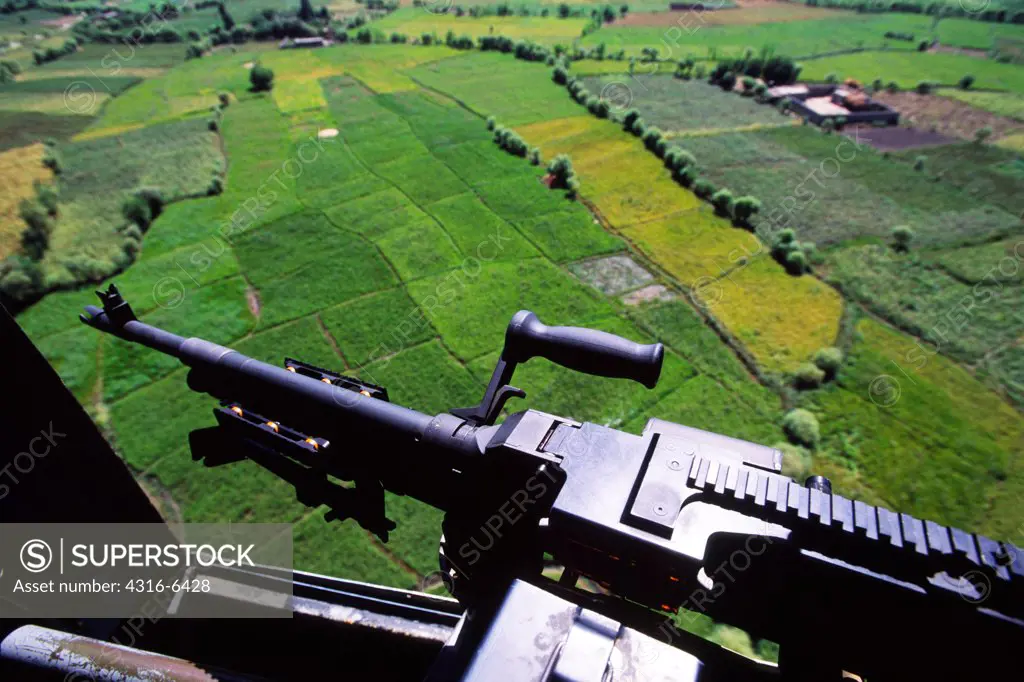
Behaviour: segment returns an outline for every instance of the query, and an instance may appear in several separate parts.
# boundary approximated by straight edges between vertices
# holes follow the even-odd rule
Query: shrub
[[[810,474],[812,466],[812,461],[811,454],[806,448],[786,442],[780,442],[773,445],[774,448],[779,450],[783,453],[781,474],[789,477],[799,482],[804,481]]]
[[[795,249],[786,254],[785,264],[787,271],[792,275],[801,275],[808,269],[806,256],[802,250]]]
[[[827,134],[831,134],[835,130],[836,126],[835,119],[831,117],[826,117],[828,118],[823,119],[820,125],[822,131]]]
[[[208,130],[215,132],[219,130],[219,124],[216,118],[211,118],[208,122]]]
[[[228,107],[230,103],[230,97],[229,93],[225,92],[220,92],[218,95],[219,102],[221,107],[224,108]]]
[[[927,156],[920,155],[916,157],[913,165],[913,169],[920,172],[924,170]]]
[[[43,165],[51,170],[55,174],[60,175],[63,171],[63,165],[62,158],[57,149],[53,146],[47,146],[42,161]]]
[[[533,147],[529,153],[529,160],[531,164],[536,166],[540,165],[541,161],[541,156],[539,148]]]
[[[570,199],[574,199],[577,197],[580,186],[578,178],[574,173],[566,181],[566,187],[567,191],[566,196]]]
[[[975,132],[974,139],[975,144],[982,144],[991,136],[993,132],[991,128],[986,126],[979,129]]]
[[[813,364],[822,370],[828,379],[834,378],[842,364],[844,357],[843,353],[840,348],[832,347],[818,349],[813,358]]]
[[[44,206],[37,201],[25,199],[19,204],[19,213],[26,226],[21,236],[22,249],[31,260],[40,260],[48,247],[50,238],[53,228],[53,224]]]
[[[663,137],[655,142],[654,152],[659,158],[663,158],[669,149],[669,141]]]
[[[737,198],[733,205],[733,218],[739,224],[745,226],[749,226],[750,220],[761,208],[761,203],[757,198],[748,195]]]
[[[722,90],[729,91],[733,90],[737,80],[736,74],[728,70],[719,78],[717,83]]]
[[[683,151],[677,147],[670,148],[662,156],[665,167],[674,171],[679,167],[679,156]]]
[[[966,90],[970,88],[973,84],[975,80],[974,76],[970,74],[966,74],[959,80],[958,87],[961,89]]]
[[[15,257],[7,261],[0,270],[0,293],[6,298],[19,303],[29,301],[40,293],[44,283],[41,269],[37,263],[27,258],[21,257]]]
[[[783,418],[783,430],[793,443],[812,448],[816,447],[820,438],[820,430],[818,421],[814,414],[804,409],[798,408],[789,411]]]
[[[258,92],[270,91],[273,86],[273,82],[274,74],[272,70],[257,63],[250,71],[250,81],[253,91]]]
[[[766,97],[767,93],[767,87],[763,82],[759,82],[754,86],[753,93],[757,98],[762,100]]]
[[[684,167],[686,168],[677,169],[673,174],[674,179],[681,185],[685,187],[691,187],[697,179],[697,171],[692,167]]]
[[[916,89],[916,93],[923,95],[930,94],[934,88],[934,84],[930,81],[922,81],[917,84]]]
[[[622,120],[623,128],[628,131],[632,132],[632,129],[635,122],[640,119],[640,112],[634,108],[629,108],[624,114]]]
[[[825,379],[825,372],[812,363],[803,363],[796,371],[793,376],[793,382],[796,387],[800,389],[811,389],[819,387]]]
[[[554,82],[563,85],[567,84],[568,78],[568,73],[564,67],[558,66],[553,69],[552,74],[552,78]]]
[[[762,70],[761,76],[764,81],[772,85],[779,85],[792,84],[797,80],[802,69],[801,65],[794,62],[791,58],[783,56],[772,56],[765,61]]]
[[[877,78],[871,83],[871,88],[873,92],[880,92],[883,88],[883,81],[881,78]]]
[[[930,46],[930,42],[927,40],[923,40],[919,42],[917,50],[920,52],[925,52]]]
[[[893,227],[891,233],[893,239],[895,251],[904,252],[909,251],[911,243],[914,237],[914,232],[909,226],[903,225]]]
[[[218,195],[223,193],[223,180],[218,176],[214,176],[211,181],[207,189],[207,196],[213,196]]]
[[[488,116],[486,120],[486,124],[487,130],[492,131],[496,128],[496,120],[494,116]]]
[[[711,198],[711,202],[715,208],[716,212],[720,215],[730,215],[734,201],[732,192],[728,188],[724,188],[714,193]]]
[[[829,84],[837,84],[839,81],[838,75],[834,73],[828,73],[825,78],[825,82]]]
[[[695,179],[692,185],[694,194],[703,199],[706,199],[712,196],[716,189],[713,183],[708,180],[702,178],[700,179]]]
[[[894,93],[899,92],[900,89],[898,83],[891,81],[887,84],[886,88],[890,93]]]
[[[567,186],[569,178],[575,176],[574,171],[570,157],[565,154],[559,154],[550,162],[547,169],[549,174],[553,177],[552,186],[565,187]]]
[[[645,146],[649,150],[654,151],[659,141],[663,139],[662,131],[656,127],[653,126],[644,130],[641,138]]]
[[[131,239],[137,242],[141,242],[143,237],[141,230],[135,225],[131,225],[121,232],[127,239]]]
[[[146,201],[137,196],[133,196],[126,200],[122,206],[122,214],[127,220],[143,229],[148,228],[153,218],[152,213]]]
[[[58,185],[43,185],[36,182],[36,191],[38,200],[49,216],[53,217],[57,215],[58,211],[59,193]]]

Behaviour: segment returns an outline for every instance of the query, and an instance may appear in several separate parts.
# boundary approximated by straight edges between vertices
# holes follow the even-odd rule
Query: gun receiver
[[[383,491],[412,496],[445,512],[439,555],[445,585],[474,613],[489,613],[494,622],[514,622],[518,600],[561,600],[578,605],[574,621],[592,630],[612,617],[630,626],[608,633],[607,658],[634,630],[711,659],[717,656],[651,612],[696,611],[780,644],[780,666],[772,679],[829,681],[845,670],[883,680],[973,678],[1009,669],[1024,630],[1024,557],[1018,547],[835,495],[827,478],[812,477],[802,484],[781,474],[782,454],[779,450],[652,418],[640,436],[527,409],[494,424],[507,398],[524,394],[509,385],[516,364],[540,356],[578,371],[656,385],[664,352],[661,344],[642,346],[601,331],[543,326],[533,313],[521,311],[511,319],[504,348],[480,405],[431,416],[391,403],[384,388],[290,359],[278,368],[201,339],[186,339],[140,322],[112,285],[101,297],[103,308],[89,307],[81,320],[97,329],[176,357],[189,367],[188,386],[223,401],[215,413],[218,426],[191,434],[193,456],[213,466],[248,457],[294,484],[300,500],[312,506],[329,504],[336,519],[353,518],[384,539],[394,524],[385,518]],[[464,633],[481,653],[465,654],[457,678],[480,679],[501,669],[492,652],[516,645],[513,635],[475,626]],[[566,567],[558,583],[542,576],[545,553]],[[536,679],[590,679],[570,674],[550,677],[575,649],[569,648]],[[357,483],[353,491],[328,482],[328,475]],[[528,596],[522,581],[541,587],[545,596]],[[598,583],[600,591],[584,590],[580,577]],[[730,670],[761,676],[736,662]]]

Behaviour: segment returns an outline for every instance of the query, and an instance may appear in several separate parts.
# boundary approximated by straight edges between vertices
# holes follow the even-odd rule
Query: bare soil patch
[[[622,298],[623,303],[627,305],[639,305],[643,303],[655,301],[668,301],[677,297],[674,293],[662,285],[658,284],[653,284],[629,293]]]
[[[55,27],[59,30],[65,31],[84,19],[84,14],[82,15],[75,15],[65,16],[54,19],[43,20],[38,23],[45,25]]]
[[[250,285],[247,288],[246,293],[247,305],[252,315],[256,318],[260,318],[261,308],[261,303],[258,291]]]
[[[746,3],[742,7],[714,9],[714,0],[707,0],[705,10],[692,10],[632,13],[614,22],[613,26],[677,26],[693,29],[702,26],[756,24],[836,18],[842,16],[843,12],[817,7],[772,2]]]
[[[928,52],[948,53],[968,56],[985,59],[988,59],[988,51],[984,49],[959,47],[937,44],[929,48]]]
[[[653,281],[653,276],[629,257],[624,255],[618,255],[571,264],[569,268],[578,278],[605,294],[611,295],[622,293]]]
[[[994,140],[1010,134],[1024,132],[1024,126],[1018,122],[974,107],[966,103],[935,95],[923,95],[913,92],[879,92],[874,94],[873,98],[890,106],[900,112],[901,122],[918,129],[962,139],[973,139],[976,131],[984,127],[992,128]]]
[[[318,130],[318,138],[324,139],[337,137],[339,133],[338,129],[332,128]]]

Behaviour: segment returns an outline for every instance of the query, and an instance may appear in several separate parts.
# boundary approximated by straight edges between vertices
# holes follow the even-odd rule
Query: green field
[[[788,127],[761,132],[687,137],[676,142],[693,153],[709,179],[736,192],[757,195],[765,204],[761,215],[777,228],[792,227],[802,239],[812,241],[822,248],[870,237],[885,238],[895,224],[913,226],[919,244],[928,246],[982,241],[1015,231],[1018,221],[1017,215],[990,203],[990,198],[956,188],[955,181],[937,186],[933,178],[887,159],[865,144],[858,145],[855,138],[825,135],[810,127]]]
[[[924,81],[950,86],[956,85],[964,75],[974,75],[974,88],[1000,90],[1020,93],[1024,92],[1024,70],[1017,66],[955,54],[907,52],[873,52],[805,60],[800,78],[812,81],[824,81],[829,74],[834,74],[841,80],[852,78],[864,83],[870,83],[880,77],[884,83],[895,82],[902,88],[909,89]]]
[[[928,150],[926,162],[929,174],[961,189],[963,193],[976,201],[1001,207],[1010,213],[1019,216],[1024,212],[1024,171],[1019,154],[992,146],[965,143],[948,145]],[[919,154],[915,151],[909,150],[893,156],[909,165],[913,164]]]
[[[686,81],[667,75],[644,76],[634,73],[633,77],[613,76],[584,78],[585,85],[592,93],[602,93],[611,100],[623,97],[621,108],[634,107],[642,111],[645,121],[667,132],[694,132],[718,129],[726,130],[743,126],[783,126],[792,123],[780,117],[774,110],[757,103],[753,99],[727,96],[716,86],[697,80]]]

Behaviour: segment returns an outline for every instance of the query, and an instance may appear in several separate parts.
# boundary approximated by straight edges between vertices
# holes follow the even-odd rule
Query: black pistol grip
[[[542,357],[572,370],[603,377],[632,379],[652,389],[657,383],[663,363],[664,349],[661,343],[642,345],[610,333],[586,328],[546,326],[530,311],[523,310],[514,315],[506,331],[504,356],[507,361],[519,363],[534,357]]]

